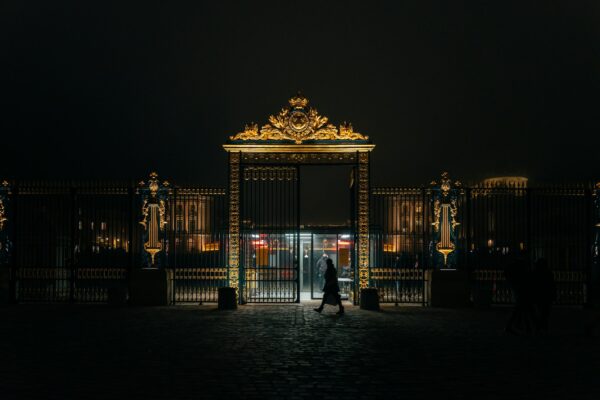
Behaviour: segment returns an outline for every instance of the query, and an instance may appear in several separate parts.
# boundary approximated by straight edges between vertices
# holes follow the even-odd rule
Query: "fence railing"
[[[4,195],[0,253],[0,268],[9,268],[12,276],[11,297],[18,302],[106,302],[126,298],[131,270],[141,266],[143,242],[139,223],[142,211],[137,185],[131,182],[40,182],[22,181],[10,183],[10,192],[4,185],[0,195]],[[459,267],[470,271],[473,301],[489,299],[493,303],[504,304],[512,302],[512,293],[502,273],[519,253],[527,252],[531,262],[544,257],[554,274],[556,285],[556,302],[560,304],[584,304],[589,298],[593,247],[598,211],[594,209],[594,190],[591,186],[532,188],[517,185],[509,186],[488,185],[461,188],[456,204],[456,254]],[[436,250],[432,243],[432,226],[435,216],[431,191],[427,188],[372,188],[370,216],[370,285],[379,288],[382,302],[426,304],[426,270],[432,268],[432,256]],[[168,200],[166,232],[162,249],[165,255],[165,267],[174,270],[173,301],[198,303],[216,301],[218,287],[227,285],[228,211],[227,193],[223,188],[172,187]],[[265,289],[262,285],[273,285],[277,300],[294,299],[297,277],[290,274],[293,268],[274,278],[254,276],[260,269],[244,268],[241,277],[248,295],[253,296]],[[249,202],[250,197],[246,196],[244,205],[246,213],[265,206],[265,202]],[[296,222],[295,214],[286,215],[279,220]],[[256,240],[249,229],[245,244]],[[260,252],[258,263],[271,261]],[[250,266],[252,260],[241,258]],[[295,201],[287,201],[295,207]]]
[[[9,255],[0,268],[9,268],[11,272],[11,297],[18,302],[47,302],[102,303],[127,300],[130,271],[142,266],[143,241],[139,222],[142,216],[141,203],[137,185],[131,182],[23,182],[13,182],[5,205],[6,219],[5,234],[1,239],[0,250],[10,250]],[[173,302],[198,302],[217,301],[217,288],[227,285],[226,255],[227,247],[226,192],[222,189],[212,189],[196,187],[174,187],[167,207],[169,215],[163,247],[167,262],[165,266],[174,270]]]
[[[544,257],[554,274],[556,286],[556,304],[584,304],[588,298],[588,285],[590,275],[594,220],[592,186],[529,188],[523,184],[505,185],[490,184],[461,188],[456,203],[456,255],[458,262],[456,267],[470,271],[474,301],[479,301],[485,298],[493,303],[504,304],[513,302],[512,290],[504,279],[503,270],[519,256],[526,253],[532,263]],[[373,188],[371,194],[371,283],[380,289],[381,301],[396,303],[427,302],[415,294],[425,293],[425,279],[415,279],[413,273],[406,275],[404,271],[422,271],[432,267],[431,261],[436,251],[431,233],[435,215],[432,190],[428,188]]]

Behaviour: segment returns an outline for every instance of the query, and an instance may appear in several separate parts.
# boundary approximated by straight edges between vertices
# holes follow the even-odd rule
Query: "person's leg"
[[[325,303],[327,294],[325,293],[323,293],[322,301],[319,307],[314,309],[315,311],[320,312],[323,310]]]
[[[338,292],[338,294],[336,294],[337,298],[338,306],[339,304],[339,309],[338,313],[342,313],[344,312],[344,308],[342,304],[341,296]]]

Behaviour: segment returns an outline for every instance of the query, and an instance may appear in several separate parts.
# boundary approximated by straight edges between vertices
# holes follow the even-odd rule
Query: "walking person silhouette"
[[[325,284],[322,291],[324,292],[322,302],[319,307],[313,310],[320,313],[323,309],[325,304],[339,305],[339,310],[337,314],[344,314],[344,308],[341,302],[340,289],[338,283],[337,276],[337,272],[333,264],[332,260],[328,258],[326,261],[327,265],[327,268],[325,272]],[[334,303],[328,301],[330,297],[333,297],[335,301]]]

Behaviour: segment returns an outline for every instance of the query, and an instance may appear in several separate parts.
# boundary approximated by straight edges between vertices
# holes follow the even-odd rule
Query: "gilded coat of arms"
[[[269,116],[269,123],[264,125],[259,129],[257,124],[246,125],[245,130],[229,138],[233,141],[266,141],[291,140],[298,144],[310,140],[368,140],[368,136],[353,131],[352,125],[344,123],[340,125],[339,129],[332,124],[328,123],[328,118],[319,114],[316,109],[308,106],[309,100],[300,94],[289,99],[289,106],[285,107],[277,114]]]

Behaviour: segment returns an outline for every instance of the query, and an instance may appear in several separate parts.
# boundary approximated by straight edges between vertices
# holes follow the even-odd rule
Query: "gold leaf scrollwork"
[[[287,140],[293,141],[297,144],[311,140],[345,140],[349,141],[368,140],[368,137],[354,131],[351,124],[344,123],[340,125],[339,129],[329,122],[327,117],[320,115],[316,109],[307,107],[309,102],[307,98],[299,94],[289,99],[289,106],[282,108],[278,114],[269,116],[269,123],[264,125],[259,129],[257,124],[253,123],[246,125],[243,131],[229,138],[233,141],[263,141],[270,140],[274,141]]]
[[[5,222],[8,220],[6,215],[6,211],[4,203],[2,197],[0,197],[0,231],[2,231],[4,227]],[[1,186],[5,188],[8,188],[8,183],[7,181],[3,181],[0,185]]]
[[[5,208],[2,199],[0,199],[0,231],[3,230],[4,226],[4,224],[7,220],[5,212]]]
[[[140,222],[147,234],[147,240],[143,245],[144,250],[150,255],[150,264],[152,267],[155,263],[155,255],[164,249],[161,237],[168,222],[168,214],[166,208],[166,202],[164,197],[170,193],[169,184],[166,180],[161,184],[158,179],[158,175],[152,171],[147,183],[140,181],[140,186],[145,189],[142,207],[141,206],[142,218]]]

